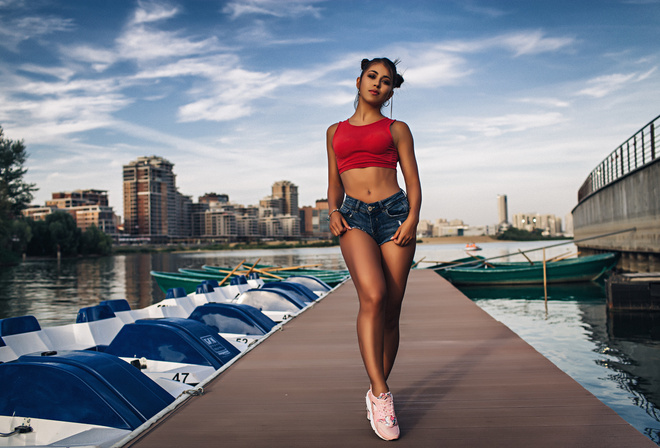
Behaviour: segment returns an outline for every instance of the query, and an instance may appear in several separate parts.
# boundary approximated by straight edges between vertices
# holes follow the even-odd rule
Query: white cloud
[[[515,56],[534,55],[549,52],[553,52],[570,46],[575,43],[575,39],[571,37],[546,37],[542,31],[538,30],[536,31],[525,31],[508,33],[485,39],[454,41],[450,41],[440,44],[438,48],[445,51],[464,53],[470,53],[481,52],[495,48],[501,48],[511,51]]]
[[[67,67],[63,67],[41,66],[34,64],[24,64],[19,67],[19,70],[24,72],[31,73],[43,76],[45,75],[51,77],[66,81],[71,78],[76,74],[75,70]]]
[[[0,45],[12,51],[17,51],[18,44],[27,40],[40,37],[58,32],[68,32],[73,31],[75,27],[72,19],[68,19],[51,16],[49,17],[45,16],[41,17],[31,16],[12,20],[13,21],[0,20]]]
[[[560,123],[564,121],[564,115],[554,112],[547,113],[531,114],[509,114],[498,116],[482,118],[474,117],[462,117],[446,123],[446,127],[458,129],[458,133],[462,129],[489,137],[494,137],[509,133],[522,132],[536,128],[552,126]]]
[[[587,87],[577,92],[578,95],[589,96],[595,98],[602,98],[629,85],[629,84],[639,82],[648,79],[652,74],[656,72],[656,66],[651,69],[642,73],[637,72],[629,73],[619,73],[608,75],[600,76],[587,81]]]
[[[434,50],[417,54],[410,54],[412,65],[404,71],[405,86],[411,84],[415,87],[432,86],[437,87],[442,86],[451,85],[468,76],[472,73],[472,70],[464,68],[466,61],[462,58],[456,56],[449,53]]]
[[[521,98],[514,101],[522,103],[538,105],[543,106],[558,107],[563,108],[568,107],[572,104],[570,102],[556,98],[544,97],[537,97],[533,98]]]
[[[504,10],[493,7],[485,6],[476,4],[470,1],[461,2],[461,5],[466,11],[486,16],[488,17],[497,18],[507,14]]]
[[[62,54],[71,59],[92,64],[93,69],[98,72],[102,72],[117,61],[120,57],[118,53],[114,50],[102,48],[96,48],[86,45],[78,45],[80,46],[65,47],[61,47]]]
[[[223,8],[223,12],[230,15],[234,19],[243,15],[263,15],[272,16],[280,18],[285,17],[298,17],[310,15],[316,18],[321,18],[321,9],[313,5],[326,0],[244,0],[230,2]]]
[[[541,31],[516,33],[494,38],[492,43],[496,46],[500,46],[508,49],[513,52],[515,56],[532,55],[548,52],[553,52],[566,47],[574,43],[575,39],[567,37],[545,37]]]
[[[139,7],[135,12],[131,24],[141,24],[159,21],[171,18],[178,14],[179,10],[177,7],[151,1],[147,2],[143,1],[138,2]]]
[[[217,37],[213,36],[205,39],[196,41],[189,37],[181,37],[180,33],[147,29],[145,26],[135,26],[128,29],[117,40],[117,52],[124,58],[147,62],[155,59],[184,57],[199,54],[203,54],[220,49]]]

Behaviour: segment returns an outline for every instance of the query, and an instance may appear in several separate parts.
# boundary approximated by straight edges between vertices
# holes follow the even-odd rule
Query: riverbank
[[[480,243],[503,242],[509,242],[505,240],[500,240],[494,237],[485,235],[481,235],[479,236],[455,236],[433,237],[426,237],[421,239],[421,244],[468,244],[473,243],[477,244]],[[418,244],[420,241],[418,239]]]

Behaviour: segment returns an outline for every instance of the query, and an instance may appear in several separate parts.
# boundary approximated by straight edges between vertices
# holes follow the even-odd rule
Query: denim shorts
[[[402,190],[392,196],[377,202],[371,203],[365,203],[347,195],[339,211],[352,229],[358,229],[364,231],[374,239],[379,246],[391,240],[400,225],[407,219],[409,212],[409,203],[406,194]]]

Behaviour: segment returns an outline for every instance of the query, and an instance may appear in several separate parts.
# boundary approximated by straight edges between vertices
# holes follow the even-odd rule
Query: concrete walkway
[[[614,447],[658,447],[502,324],[496,321],[433,271],[415,270],[411,274],[402,317],[402,338],[398,359],[389,382],[394,397],[402,434],[400,440],[393,442],[397,447]],[[155,447],[382,447],[385,443],[374,434],[366,418],[364,397],[369,385],[358,350],[355,329],[357,301],[353,284],[349,281],[302,315],[290,322],[208,385],[203,396],[193,398],[145,434],[127,445],[140,448]]]

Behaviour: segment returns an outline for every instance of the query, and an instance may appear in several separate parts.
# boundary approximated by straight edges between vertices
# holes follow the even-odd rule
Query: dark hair
[[[396,65],[400,62],[398,59],[393,62],[390,59],[382,57],[384,58],[375,58],[371,60],[365,58],[361,62],[361,72],[360,77],[362,77],[365,71],[371,66],[376,63],[381,63],[385,65],[390,71],[392,79],[393,84],[393,88],[397,88],[401,86],[404,81],[403,77],[397,73]]]

